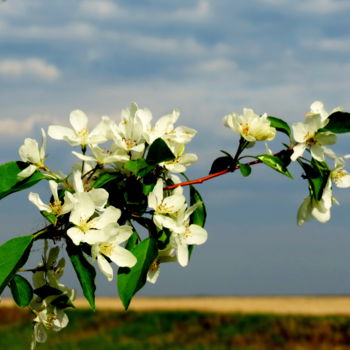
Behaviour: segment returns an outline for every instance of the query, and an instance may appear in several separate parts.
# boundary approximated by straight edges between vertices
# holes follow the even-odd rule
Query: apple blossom
[[[30,138],[26,138],[23,145],[19,149],[19,154],[22,160],[30,164],[27,168],[23,169],[19,174],[18,172],[17,178],[24,179],[32,175],[36,170],[41,169],[46,169],[46,166],[44,165],[46,148],[46,135],[45,131],[41,128],[42,138],[42,143],[40,149],[36,140]]]
[[[263,141],[267,140],[270,141],[275,138],[276,129],[270,125],[270,122],[267,118],[267,114],[265,113],[261,116],[257,115],[252,109],[248,108],[243,108],[243,115],[239,115],[235,113],[230,114],[225,116],[223,120],[225,126],[229,127],[234,131],[238,133],[248,142]]]
[[[63,140],[67,142],[72,146],[76,146],[80,145],[84,148],[87,145],[94,145],[106,142],[108,139],[106,135],[108,131],[104,129],[108,127],[104,120],[102,120],[101,124],[94,129],[90,133],[87,127],[88,127],[88,119],[86,115],[83,111],[79,110],[73,110],[70,115],[70,122],[73,128],[73,129],[67,127],[56,125],[49,126],[48,133],[51,138],[58,140]]]
[[[319,130],[325,126],[325,122],[322,120],[320,115],[316,114],[309,117],[303,122],[296,123],[292,126],[294,141],[295,139],[296,144],[293,148],[293,153],[290,159],[294,161],[298,158],[302,156],[305,151],[309,146],[312,157],[317,160],[322,162],[325,158],[325,155],[332,157],[334,157],[334,152],[328,148],[323,145],[332,145],[336,143],[336,135],[330,132],[319,132]]]

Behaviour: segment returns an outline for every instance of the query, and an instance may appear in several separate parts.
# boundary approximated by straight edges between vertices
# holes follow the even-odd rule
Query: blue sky
[[[313,100],[323,100],[328,111],[341,104],[349,112],[350,72],[350,2],[337,0],[294,0],[211,1],[207,0],[151,1],[62,0],[58,2],[8,0],[0,5],[0,163],[18,159],[18,148],[26,137],[39,137],[40,129],[54,123],[67,124],[70,111],[77,108],[84,110],[94,124],[102,114],[118,118],[121,109],[136,101],[142,107],[149,107],[156,118],[176,108],[181,110],[180,124],[198,129],[198,135],[188,148],[199,155],[199,162],[188,172],[191,178],[205,175],[220,149],[232,150],[237,139],[222,124],[222,116],[251,106],[257,113],[267,113],[294,122],[303,118]],[[158,285],[145,288],[144,294],[156,295],[217,294],[282,294],[350,293],[348,250],[350,237],[346,219],[350,202],[347,190],[334,194],[342,205],[333,209],[331,222],[326,224],[310,223],[299,229],[295,221],[297,208],[306,195],[306,187],[297,168],[293,168],[295,181],[284,178],[258,165],[249,179],[243,179],[237,174],[216,179],[199,187],[207,204],[209,213],[207,229],[210,237],[206,245],[196,248],[191,265],[184,270],[174,264],[163,267]],[[40,227],[41,220],[22,192],[0,202],[1,231],[5,240],[14,234],[31,232]],[[48,148],[49,162],[67,167],[74,161],[67,148],[50,139]],[[114,283],[109,284],[101,278],[100,294],[114,294]],[[349,139],[345,136],[341,138],[340,153],[349,153]],[[69,284],[75,285],[74,277],[68,275]],[[281,138],[273,146],[276,152]],[[36,191],[45,191],[40,185]]]

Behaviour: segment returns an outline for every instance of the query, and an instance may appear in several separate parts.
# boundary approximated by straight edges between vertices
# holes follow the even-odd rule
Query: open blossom
[[[103,149],[100,147],[95,145],[90,147],[93,155],[89,155],[81,154],[77,152],[73,151],[72,153],[80,159],[84,161],[89,162],[95,163],[101,166],[107,164],[109,164],[117,162],[126,162],[129,160],[129,156],[121,149],[118,148],[114,151],[110,151]]]
[[[198,160],[198,158],[196,154],[192,153],[183,153],[185,148],[186,147],[182,144],[173,144],[170,148],[173,153],[176,157],[172,160],[160,163],[159,165],[165,168],[169,171],[177,173],[181,173],[186,171],[187,167],[188,166],[189,166]]]
[[[117,147],[118,147],[128,153],[131,153],[131,158],[136,159],[141,157],[145,148],[144,131],[151,118],[151,113],[146,109],[138,109],[138,107],[134,102],[129,108],[122,110],[122,119],[118,126],[114,126],[111,130],[112,137]]]
[[[153,190],[148,197],[148,206],[155,210],[153,218],[154,223],[160,228],[167,227],[169,228],[169,223],[172,224],[172,222],[169,215],[175,215],[183,206],[186,200],[182,192],[182,188],[178,188],[173,191],[174,194],[164,198],[164,194],[163,187],[164,189],[164,184],[162,179],[158,179],[157,183]]]
[[[74,205],[74,199],[73,195],[69,192],[65,192],[63,203],[60,199],[58,195],[58,184],[54,181],[50,179],[49,184],[53,198],[53,201],[48,204],[45,204],[37,193],[30,192],[28,198],[33,204],[37,206],[40,211],[45,211],[49,213],[53,214],[57,216],[63,215],[71,211]]]
[[[171,144],[172,143],[185,144],[191,141],[196,134],[196,130],[183,126],[179,126],[175,128],[174,125],[178,119],[180,114],[179,110],[173,110],[173,112],[158,119],[153,128],[149,125],[149,126],[145,134],[146,139],[148,144],[152,144],[157,138],[162,138],[166,142]]]
[[[345,165],[345,160],[344,158],[349,156],[344,156],[346,157],[337,157],[335,160],[335,166],[333,170],[331,172],[330,176],[335,185],[340,188],[346,188],[350,187],[350,175],[344,168],[346,164]]]
[[[191,214],[193,213],[200,203],[197,203],[192,206],[188,208],[185,204],[173,219],[173,225],[169,225],[169,228],[172,232],[170,239],[170,244],[174,249],[176,253],[177,259],[181,266],[187,266],[189,260],[189,256],[188,245],[200,245],[206,242],[208,235],[207,231],[200,226],[195,224],[191,224],[189,219]]]
[[[30,138],[26,138],[23,145],[19,149],[19,154],[22,160],[23,161],[29,163],[30,165],[21,171],[17,176],[20,179],[24,179],[30,176],[38,169],[44,169],[45,167],[44,163],[45,159],[46,145],[46,135],[45,131],[41,128],[42,138],[42,143],[40,148],[36,140]]]
[[[91,245],[91,252],[92,258],[97,260],[98,265],[102,273],[106,276],[109,282],[113,279],[113,270],[108,261],[107,258],[114,263],[121,267],[131,267],[135,265],[137,261],[136,257],[128,250],[120,246],[120,244],[126,241],[131,236],[133,231],[131,227],[127,225],[118,226],[117,221],[121,214],[120,210],[110,206],[106,210],[101,216],[98,225],[95,230],[92,229],[85,233],[84,242],[85,242]]]
[[[225,125],[241,135],[245,139],[250,142],[270,140],[274,139],[276,131],[276,128],[271,127],[270,122],[267,118],[267,114],[265,113],[261,116],[257,115],[253,110],[248,108],[243,108],[243,115],[239,115],[235,113],[230,114],[225,116],[223,120]]]
[[[294,140],[296,141],[296,145],[293,148],[293,153],[290,159],[294,161],[298,158],[302,156],[305,150],[309,147],[311,154],[313,158],[319,161],[324,161],[326,155],[334,158],[334,152],[328,148],[323,145],[332,145],[336,143],[336,135],[330,132],[319,132],[319,130],[325,126],[325,122],[322,120],[320,115],[316,114],[309,117],[303,122],[296,123],[292,127]]]
[[[80,145],[84,147],[87,145],[94,145],[102,143],[108,141],[107,134],[108,122],[107,124],[103,118],[101,122],[96,128],[89,132],[88,127],[88,119],[86,115],[83,111],[79,110],[73,110],[70,115],[70,122],[73,128],[73,129],[66,127],[57,125],[53,125],[49,127],[48,132],[49,136],[54,139],[59,140],[63,140],[67,142],[72,146],[76,146]]]

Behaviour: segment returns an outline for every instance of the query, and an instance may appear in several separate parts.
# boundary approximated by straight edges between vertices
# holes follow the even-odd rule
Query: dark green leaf
[[[164,140],[160,138],[158,138],[150,145],[146,159],[147,163],[151,165],[155,165],[160,163],[162,162],[169,161],[175,158],[175,156],[170,149]]]
[[[10,289],[14,300],[18,306],[23,307],[27,306],[31,301],[33,297],[33,289],[31,285],[25,278],[20,275],[16,274],[11,280],[9,284]]]
[[[313,160],[311,165],[305,162],[299,161],[305,173],[305,175],[309,183],[311,190],[311,194],[318,202],[322,198],[323,192],[329,178],[330,172],[327,168],[326,163],[320,162]]]
[[[23,236],[14,238],[6,242],[0,246],[0,294],[19,269],[25,264],[28,258],[33,241],[34,236]]]
[[[118,271],[118,281],[117,283],[119,295],[123,304],[126,310],[128,308],[131,300],[134,295],[143,287],[146,282],[148,270],[158,255],[157,244],[155,240],[151,238],[147,238],[133,248],[131,251],[136,257],[137,261],[136,265],[131,268],[121,267]]]
[[[285,133],[289,138],[291,134],[291,130],[290,127],[286,122],[281,119],[272,116],[268,116],[267,118],[270,122],[271,127],[277,128],[275,129],[278,131],[284,133]]]
[[[212,164],[209,174],[211,174],[222,171],[230,167],[231,166],[233,166],[233,160],[231,156],[223,156],[223,157],[216,158]]]
[[[63,294],[61,295],[60,295],[51,302],[52,305],[60,309],[64,309],[70,307],[74,308],[75,307],[74,305],[67,295]]]
[[[26,189],[31,187],[46,177],[39,171],[35,171],[31,176],[26,179],[22,180],[21,181],[17,179],[17,175],[25,168],[29,165],[23,162],[18,161],[16,162],[10,162],[0,165],[0,199],[1,199],[12,193]]]
[[[38,288],[34,290],[34,293],[40,297],[42,299],[44,299],[48,297],[49,296],[58,296],[64,293],[59,289],[48,285],[44,285],[44,286]]]
[[[95,292],[96,288],[95,283],[96,272],[94,267],[87,261],[83,253],[80,248],[71,243],[68,243],[67,248],[67,252],[69,256],[83,291],[84,296],[88,301],[92,310],[95,310]]]
[[[200,194],[196,189],[195,187],[191,185],[190,188],[190,204],[193,205],[199,202],[201,203],[192,214],[190,217],[190,223],[193,224],[203,227],[205,226],[206,218],[207,214],[206,212],[206,208],[203,200]],[[194,247],[193,245],[189,245],[188,250],[189,248],[189,257],[191,257]]]
[[[111,181],[115,180],[116,179],[121,176],[119,174],[111,173],[104,173],[96,180],[93,186],[95,188],[99,188],[103,187],[103,186]]]
[[[135,160],[130,160],[124,164],[125,169],[131,172],[135,175],[138,176],[143,177],[145,176],[155,168],[155,165],[151,165],[147,163],[145,159],[139,159]]]
[[[240,169],[241,173],[244,177],[246,177],[250,175],[252,170],[251,171],[251,166],[250,166],[247,164],[241,164],[243,163],[239,164]]]
[[[284,162],[278,157],[272,155],[264,154],[263,155],[259,155],[255,157],[258,159],[266,165],[270,167],[276,171],[280,173],[289,177],[289,178],[293,178],[293,176],[291,175],[286,167]]]
[[[333,113],[327,118],[328,122],[326,126],[322,129],[319,131],[327,131],[332,132],[338,134],[350,132],[350,113],[337,111]]]

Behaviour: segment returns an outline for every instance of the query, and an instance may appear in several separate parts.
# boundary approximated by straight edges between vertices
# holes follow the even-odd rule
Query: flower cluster
[[[188,208],[182,188],[175,190],[173,194],[164,188],[168,185],[181,180],[174,173],[183,173],[198,157],[192,153],[185,153],[185,145],[190,142],[197,132],[193,129],[183,126],[175,126],[180,113],[176,110],[162,117],[152,126],[152,113],[147,109],[141,109],[134,103],[121,113],[121,121],[117,123],[107,116],[103,116],[95,128],[89,129],[87,115],[78,109],[69,114],[71,127],[56,125],[49,126],[47,134],[55,140],[62,140],[79,149],[71,152],[79,161],[68,175],[50,170],[46,163],[46,132],[42,130],[43,141],[40,147],[36,140],[26,138],[19,151],[20,158],[28,165],[16,176],[22,181],[40,171],[47,180],[51,191],[50,203],[45,203],[38,193],[30,192],[28,198],[40,211],[50,224],[43,232],[43,238],[66,241],[68,256],[73,251],[80,256],[82,266],[87,255],[91,262],[97,260],[97,266],[110,282],[114,279],[113,263],[118,265],[121,271],[131,271],[136,264],[143,265],[144,275],[137,278],[154,283],[159,273],[159,262],[178,260],[180,266],[187,266],[189,259],[190,246],[205,243],[208,233],[198,224],[192,223],[190,217],[197,208],[204,205],[199,199]],[[61,330],[67,323],[69,318],[62,311],[51,305],[52,298],[56,295],[50,295],[50,289],[45,288],[46,295],[40,295],[40,304],[37,298],[31,308],[35,311],[34,343],[43,341],[47,338],[44,329]],[[145,262],[137,256],[137,249],[150,241],[152,245],[149,261]],[[42,286],[38,284],[39,276],[43,276],[41,266],[34,273],[35,294]],[[135,228],[135,223],[145,227],[149,237],[144,238]],[[80,266],[75,266],[78,277],[87,272]],[[62,289],[56,282],[55,288]],[[48,283],[52,287],[52,277]],[[51,325],[47,319],[54,320]],[[47,283],[42,279],[39,284]],[[136,288],[130,297],[137,292]],[[153,222],[152,229],[149,222]]]

